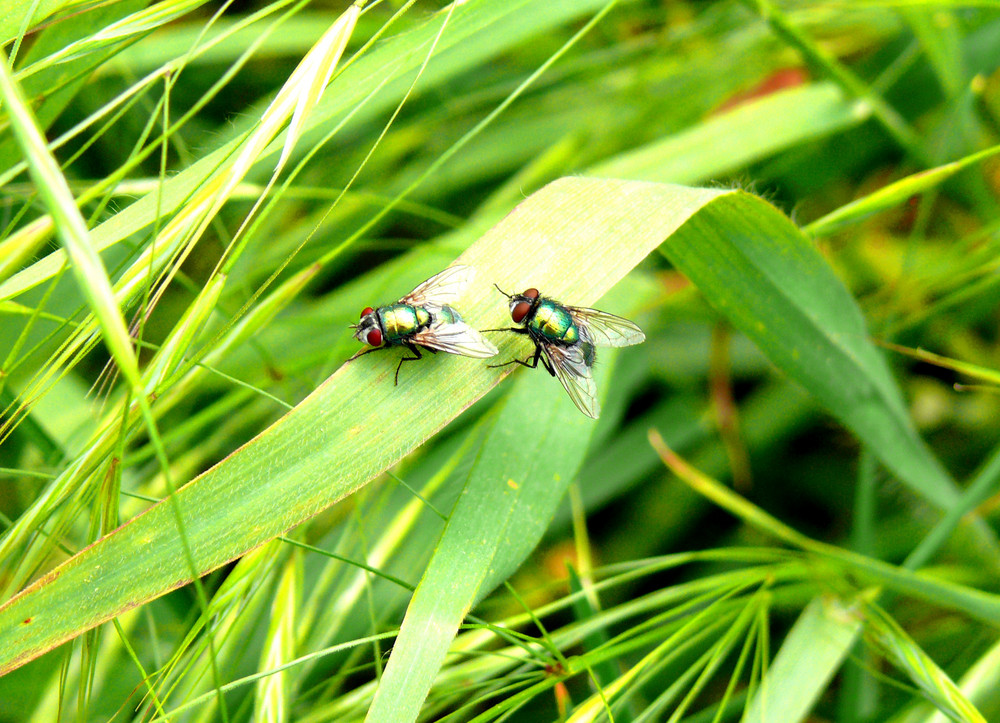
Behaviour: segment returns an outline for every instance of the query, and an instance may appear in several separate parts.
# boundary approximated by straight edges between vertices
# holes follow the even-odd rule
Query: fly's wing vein
[[[412,337],[415,343],[428,348],[473,358],[488,358],[497,354],[497,348],[483,337],[478,330],[474,329],[463,322],[439,323],[418,332]]]
[[[601,410],[596,397],[596,385],[592,377],[592,367],[588,364],[584,346],[579,344],[568,347],[550,345],[542,345],[543,352],[555,371],[557,377],[569,396],[580,411],[591,418],[597,418]]]
[[[471,282],[475,276],[475,269],[469,266],[459,265],[450,267],[420,284],[412,291],[401,299],[400,302],[414,306],[442,307],[455,301],[462,292]]]
[[[645,336],[641,329],[630,320],[599,310],[581,307],[566,307],[579,328],[585,330],[590,339],[596,346],[615,347],[623,347],[641,343],[645,340]]]

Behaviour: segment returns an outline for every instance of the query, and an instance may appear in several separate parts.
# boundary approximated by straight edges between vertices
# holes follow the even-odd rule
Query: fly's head
[[[495,284],[498,291],[508,297],[510,315],[513,321],[519,324],[523,323],[534,305],[536,304],[539,298],[539,291],[535,288],[530,288],[519,294],[508,294]]]
[[[354,336],[359,342],[374,347],[379,347],[383,345],[383,335],[375,311],[370,307],[366,307],[361,313],[359,323],[351,327],[355,330]]]

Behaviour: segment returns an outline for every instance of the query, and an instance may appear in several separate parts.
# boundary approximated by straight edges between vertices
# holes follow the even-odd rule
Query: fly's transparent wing
[[[618,316],[594,309],[579,307],[566,307],[576,323],[578,328],[584,330],[594,345],[606,347],[624,347],[641,343],[646,339],[643,331],[631,321]]]
[[[596,396],[596,385],[592,377],[593,351],[582,344],[566,347],[549,344],[542,346],[543,352],[554,370],[558,379],[578,409],[587,416],[596,419],[601,411]]]
[[[411,339],[414,343],[424,347],[473,358],[488,358],[497,354],[498,350],[477,331],[463,322],[438,323],[416,333]]]
[[[469,266],[459,265],[450,267],[422,283],[398,301],[414,306],[442,307],[455,301],[462,292],[471,282],[476,274],[475,269]]]

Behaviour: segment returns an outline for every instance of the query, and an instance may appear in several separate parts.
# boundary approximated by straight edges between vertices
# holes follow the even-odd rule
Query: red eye
[[[539,295],[539,291],[535,288],[530,288],[526,290],[520,295],[531,300],[537,299]]]
[[[382,333],[380,329],[376,328],[367,332],[366,339],[367,344],[373,347],[378,347],[382,345]]]
[[[362,318],[369,314],[370,314],[374,311],[371,307],[367,307],[362,310],[362,311],[359,318]]]
[[[520,323],[526,316],[531,308],[531,303],[524,301],[520,301],[514,305],[511,311],[512,320],[516,323]]]

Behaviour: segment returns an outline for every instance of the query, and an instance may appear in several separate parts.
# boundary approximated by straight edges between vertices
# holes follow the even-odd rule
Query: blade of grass
[[[887,658],[908,675],[910,679],[939,710],[953,720],[965,723],[987,723],[986,719],[967,698],[946,672],[916,643],[888,613],[873,603],[865,607],[867,633],[875,645]]]
[[[630,178],[673,183],[696,183],[731,173],[780,151],[807,141],[828,136],[858,125],[870,116],[868,105],[848,98],[832,83],[821,82],[767,95],[682,131],[602,162],[588,170],[588,174],[600,177]]]
[[[1000,153],[1000,144],[969,155],[956,161],[910,175],[875,191],[864,197],[846,204],[804,227],[804,231],[814,236],[822,236],[834,233],[845,227],[859,222],[878,212],[903,203],[913,196],[935,188],[952,176],[963,170]]]
[[[660,249],[670,260],[734,326],[755,342],[776,366],[804,387],[868,447],[900,480],[941,510],[947,510],[959,500],[956,484],[916,432],[901,393],[885,361],[869,337],[860,308],[806,236],[772,205],[746,194],[737,214],[724,203],[711,204],[685,224],[684,232],[672,235]],[[972,521],[970,540],[980,559],[995,567],[1000,566],[1000,554],[994,533],[978,521]]]
[[[391,656],[366,719],[370,721],[415,721],[454,637],[471,606],[515,570],[539,541],[564,493],[582,463],[595,425],[577,412],[545,374],[523,374],[496,417],[432,559],[410,603]],[[634,304],[650,294],[631,289],[628,295]],[[599,389],[607,376],[607,364],[595,372]]]
[[[48,149],[46,143],[20,93],[11,74],[6,55],[0,52],[0,99],[27,160],[32,177],[52,217],[58,234],[70,259],[72,271],[83,294],[97,319],[105,342],[123,374],[134,389],[139,385],[138,366],[125,323],[114,297],[109,277],[98,255],[92,246],[87,227],[58,164]]]
[[[845,659],[861,633],[863,620],[851,606],[832,598],[818,597],[811,601],[796,621],[779,649],[775,658],[748,705],[744,719],[748,723],[797,723],[808,715]]]

